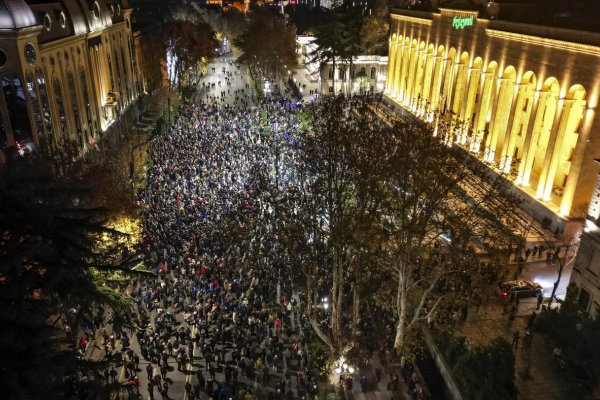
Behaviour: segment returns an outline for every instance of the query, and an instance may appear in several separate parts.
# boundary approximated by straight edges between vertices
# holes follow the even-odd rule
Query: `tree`
[[[360,43],[366,54],[384,54],[387,50],[387,39],[389,35],[389,23],[388,8],[386,2],[383,0],[377,0],[374,5],[372,14],[364,18],[360,27]]]
[[[561,235],[553,236],[548,234],[544,235],[544,240],[549,252],[551,252],[552,260],[552,265],[556,267],[557,277],[548,300],[548,304],[551,305],[556,299],[556,293],[562,278],[562,275],[565,269],[575,262],[577,255],[583,231],[583,223],[577,231],[567,235]]]
[[[388,152],[390,173],[386,187],[387,193],[386,200],[381,206],[381,233],[382,241],[381,264],[392,276],[396,285],[394,307],[397,318],[394,346],[396,350],[410,352],[411,338],[419,321],[435,322],[437,316],[443,317],[444,313],[438,313],[439,306],[455,307],[478,287],[481,265],[486,262],[499,263],[506,261],[508,245],[517,239],[510,227],[518,227],[517,199],[508,193],[508,185],[504,177],[490,173],[459,147],[449,147],[432,134],[434,127],[411,119],[396,119],[391,124],[395,142]]]
[[[206,63],[214,57],[214,49],[217,44],[214,34],[209,25],[202,21],[193,22],[188,20],[169,20],[165,27],[163,33],[167,62],[167,72],[170,88],[174,89],[175,85],[180,91],[183,84],[191,83],[193,75],[197,79],[202,63]]]
[[[354,66],[354,59],[356,57],[364,52],[361,40],[361,27],[363,23],[363,10],[359,7],[347,7],[343,13],[344,32],[343,33],[343,58],[348,61],[349,70],[348,83],[346,92],[351,93],[355,75]]]
[[[311,127],[303,136],[298,148],[298,154],[301,186],[285,194],[279,201],[278,230],[282,245],[291,264],[302,273],[306,287],[306,313],[314,331],[327,346],[333,359],[346,356],[355,344],[359,325],[361,295],[369,260],[369,253],[372,246],[370,232],[373,218],[381,200],[381,184],[387,172],[385,148],[390,146],[390,136],[382,133],[382,122],[372,110],[369,101],[339,97],[330,97],[323,100],[313,112]]]
[[[3,377],[0,386],[6,398],[47,398],[48,393],[55,393],[57,398],[67,396],[62,392],[61,383],[66,374],[72,372],[74,357],[71,348],[72,338],[65,337],[64,328],[68,324],[74,336],[87,327],[93,327],[106,311],[111,314],[115,325],[134,325],[134,311],[132,302],[122,295],[124,288],[113,284],[115,277],[137,273],[133,268],[140,262],[134,252],[125,252],[123,247],[128,241],[128,235],[105,225],[110,212],[99,204],[84,176],[58,175],[52,174],[52,166],[42,161],[20,161],[9,166],[0,177],[0,225],[3,231],[0,243],[0,373]]]
[[[514,369],[515,357],[510,343],[501,338],[497,338],[486,346],[479,346],[465,352],[459,356],[453,367],[453,374],[464,398],[475,400],[509,400],[517,398],[517,391],[514,381]]]
[[[235,39],[232,43],[242,52],[236,61],[247,66],[251,76],[255,83],[262,82],[263,78],[278,82],[282,77],[282,71],[295,69],[297,62],[295,27],[286,25],[285,21],[278,15],[271,13],[267,7],[254,7],[249,11],[247,25],[242,34]]]
[[[315,40],[316,48],[311,54],[311,62],[318,62],[321,69],[330,62],[334,71],[332,81],[333,94],[336,94],[335,87],[335,75],[336,65],[344,58],[346,47],[347,47],[344,38],[344,33],[346,28],[344,22],[344,16],[341,9],[333,9],[326,14],[321,24],[315,28]]]

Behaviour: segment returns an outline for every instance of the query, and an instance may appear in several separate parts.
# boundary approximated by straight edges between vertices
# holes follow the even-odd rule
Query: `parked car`
[[[537,297],[538,294],[543,296],[543,289],[541,285],[537,283],[531,281],[519,280],[514,280],[505,282],[499,285],[499,292],[500,296],[505,298],[509,297],[514,292],[517,298]]]

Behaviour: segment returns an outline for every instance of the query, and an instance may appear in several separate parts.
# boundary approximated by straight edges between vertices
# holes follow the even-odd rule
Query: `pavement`
[[[507,315],[503,313],[503,304],[493,291],[478,309],[471,308],[466,321],[458,326],[454,336],[465,336],[470,343],[480,345],[486,344],[498,337],[502,337],[512,343],[513,333],[518,330],[521,338],[515,353],[515,381],[518,391],[518,400],[560,400],[568,398],[565,388],[565,384],[554,365],[552,358],[552,345],[546,337],[538,333],[534,333],[530,348],[523,348],[523,337],[526,330],[527,322],[533,312],[540,313],[536,308],[536,298],[521,299],[518,311],[514,320],[510,322]],[[533,271],[540,266],[532,266]]]
[[[552,355],[553,346],[546,337],[538,333],[533,336],[530,348],[523,348],[523,338],[528,319],[536,309],[537,303],[535,298],[522,299],[515,320],[511,323],[503,312],[503,305],[494,288],[490,288],[482,305],[478,309],[471,307],[466,321],[458,325],[455,336],[466,336],[471,344],[486,344],[498,337],[502,337],[512,343],[513,332],[519,330],[521,339],[515,352],[515,381],[518,391],[518,400],[561,400],[568,398],[565,388],[566,384],[561,378],[558,371],[554,366]],[[412,399],[407,386],[402,381],[398,392],[393,392],[387,389],[388,380],[387,375],[392,371],[401,376],[399,365],[388,365],[375,354],[370,361],[369,366],[361,369],[355,378],[352,390],[346,392],[347,400],[381,400]],[[544,293],[549,296],[558,272],[556,266],[546,262],[545,258],[530,257],[518,278],[532,280],[540,283],[544,288]],[[557,297],[564,298],[571,270],[566,267],[557,290]],[[358,381],[363,374],[368,378],[368,392],[363,394]],[[385,371],[381,379],[378,383],[375,375],[375,367]],[[516,273],[516,265],[510,265],[509,277]]]
[[[524,263],[523,271],[518,275],[519,279],[528,280],[538,283],[544,288],[544,297],[550,297],[555,283],[558,277],[558,263],[554,264],[547,262],[545,256],[541,257],[532,257],[530,256],[527,262]],[[566,290],[570,279],[574,264],[573,262],[567,264],[563,270],[559,284],[555,296],[563,301],[566,295]],[[514,264],[510,266],[513,271],[517,267]]]
[[[411,399],[408,393],[408,387],[401,381],[398,391],[393,391],[388,389],[388,374],[393,371],[401,377],[400,367],[396,365],[384,365],[378,354],[374,353],[373,357],[369,360],[369,364],[365,367],[360,368],[354,380],[353,386],[351,390],[344,390],[347,400],[396,400]],[[363,394],[359,379],[364,375],[367,380],[367,391]],[[383,371],[381,379],[377,381],[375,370],[377,367]]]
[[[228,53],[212,61],[208,68],[207,74],[202,78],[197,86],[197,94],[196,99],[206,102],[210,96],[216,96],[218,100],[223,90],[225,95],[223,103],[233,105],[236,97],[235,91],[243,90],[245,94],[238,94],[238,96],[243,96],[247,98],[249,105],[253,103],[252,92],[252,82],[248,73],[238,68],[233,62],[234,60],[233,53]],[[231,80],[228,86],[223,71],[233,73]],[[201,85],[205,82],[205,86]]]

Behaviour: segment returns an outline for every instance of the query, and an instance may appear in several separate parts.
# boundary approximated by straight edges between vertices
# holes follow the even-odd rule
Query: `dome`
[[[24,0],[0,0],[0,29],[17,29],[37,25],[36,19],[32,11]]]

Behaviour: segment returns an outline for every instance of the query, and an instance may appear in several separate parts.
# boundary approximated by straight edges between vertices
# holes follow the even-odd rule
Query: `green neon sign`
[[[468,26],[473,26],[474,20],[474,19],[471,15],[471,17],[462,18],[458,17],[454,17],[452,21],[452,26],[456,29],[463,29]]]

